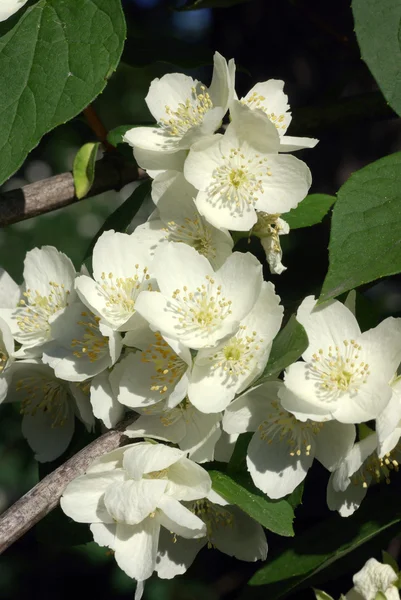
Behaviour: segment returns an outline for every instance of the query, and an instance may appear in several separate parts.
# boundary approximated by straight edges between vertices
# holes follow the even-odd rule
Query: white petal
[[[132,445],[129,449],[124,452],[123,464],[124,468],[134,480],[140,480],[144,474],[166,469],[181,459],[185,455],[182,451],[175,448],[171,448],[161,444],[155,444],[145,442]]]
[[[79,384],[71,383],[68,387],[75,401],[75,413],[78,418],[83,422],[86,427],[87,431],[93,431],[95,424],[95,419],[90,401],[89,393],[88,395]]]
[[[297,314],[297,319],[305,329],[308,336],[309,345],[302,358],[307,361],[311,360],[313,354],[322,348],[326,351],[329,345],[343,347],[343,341],[355,339],[360,336],[360,329],[355,317],[347,307],[338,301],[334,300],[315,307],[316,302],[314,296],[307,296],[299,307]]]
[[[22,420],[22,433],[29,445],[35,453],[35,459],[39,462],[47,462],[52,461],[61,456],[68,447],[72,438],[75,427],[75,418],[73,410],[70,406],[66,415],[64,425],[53,427],[54,414],[38,409],[34,416],[31,414],[25,414]]]
[[[40,249],[36,248],[27,253],[24,263],[24,278],[27,289],[31,289],[37,291],[43,296],[48,296],[53,290],[50,282],[54,282],[60,285],[64,285],[65,290],[71,290],[70,299],[72,302],[74,282],[76,274],[73,264],[69,258],[63,253],[51,246],[44,246]]]
[[[106,510],[103,500],[104,494],[108,487],[124,480],[124,470],[114,468],[113,470],[95,473],[91,473],[78,477],[68,484],[60,501],[61,508],[68,516],[78,522],[85,523],[113,523],[113,519]]]
[[[225,509],[230,515],[232,520],[228,526],[217,527],[213,529],[210,539],[211,543],[219,550],[229,556],[233,556],[240,560],[251,562],[258,560],[265,560],[267,556],[267,552],[268,548],[265,534],[262,526],[238,508],[234,506],[230,506]]]
[[[337,491],[333,488],[332,481],[333,473],[329,481],[327,489],[327,503],[330,510],[337,510],[342,517],[347,517],[353,514],[359,507],[367,492],[367,488],[365,488],[361,485],[349,485],[345,491]]]
[[[316,447],[315,456],[325,468],[331,471],[344,459],[351,449],[355,441],[356,435],[356,430],[354,425],[350,424],[343,424],[335,421],[331,421],[324,424],[320,432],[316,437]]]
[[[220,145],[222,137],[219,133],[194,143],[190,150],[184,165],[184,173],[186,180],[192,184],[198,190],[205,191],[211,182],[214,170],[220,166],[223,160]]]
[[[125,433],[128,437],[145,437],[169,441],[176,444],[180,442],[185,437],[186,431],[186,427],[184,419],[182,418],[175,419],[169,418],[169,412],[162,412],[161,414],[153,415],[142,415],[132,424],[126,428]]]
[[[95,541],[98,545],[103,546],[110,547],[113,551],[115,548],[115,544],[116,532],[117,524],[113,523],[108,524],[100,523],[94,523],[90,525],[90,529],[93,535]]]
[[[155,567],[160,528],[159,522],[154,518],[148,518],[138,525],[133,525],[117,524],[115,547],[115,558],[118,565],[127,575],[141,582],[150,577]]]
[[[257,152],[263,154],[270,154],[278,152],[279,146],[279,135],[275,126],[264,112],[259,110],[255,111],[248,106],[234,100],[230,108],[230,114],[233,120],[226,131],[225,136],[226,141],[233,147],[238,147],[238,145],[245,141]]]
[[[189,458],[198,463],[214,460],[214,452],[215,446],[221,435],[220,421],[222,416],[220,413],[209,415],[204,414],[192,406],[184,412],[183,419],[186,424],[186,433],[180,441],[179,446],[182,450],[188,452]]]
[[[338,406],[337,402],[326,402],[319,397],[320,389],[317,383],[309,377],[309,370],[306,362],[295,362],[286,369],[284,377],[284,386],[279,391],[279,397],[284,408],[295,415],[297,419],[302,420],[310,419],[316,421],[325,421],[332,418],[330,413]]]
[[[397,318],[389,317],[374,328],[363,333],[358,341],[362,347],[363,351],[363,358],[369,365],[371,371],[379,371],[381,377],[389,382],[397,370],[401,361],[401,318]]]
[[[160,578],[169,579],[186,572],[193,562],[197,554],[206,543],[206,538],[196,539],[187,539],[180,537],[176,538],[164,528],[162,528],[160,534],[159,546],[155,570]]]
[[[168,154],[177,153],[180,149],[179,143],[181,138],[172,136],[167,132],[160,128],[156,127],[135,127],[125,133],[123,140],[135,148],[134,155],[139,157],[141,168],[151,168],[147,159],[151,152],[156,159],[158,153]],[[143,154],[138,154],[138,149],[147,152]]]
[[[104,503],[108,512],[116,522],[132,525],[138,524],[155,511],[162,497],[167,485],[167,481],[162,479],[143,479],[139,481],[130,480],[114,483],[107,488],[104,495]]]
[[[196,206],[200,214],[204,216],[206,220],[216,228],[224,227],[233,231],[250,231],[257,221],[257,216],[254,208],[251,204],[247,204],[241,208],[237,207],[235,204],[231,205],[226,202],[222,203],[210,197],[209,193],[200,191],[195,199]]]
[[[20,288],[10,276],[4,269],[0,268],[0,308],[8,308],[12,309],[17,306],[21,296]]]
[[[196,196],[197,191],[185,178],[182,172],[169,170],[155,178],[152,184],[152,200],[157,206],[160,212],[160,218],[163,220],[174,220],[184,217],[194,211],[194,207],[190,201]]]
[[[21,7],[25,5],[28,0],[3,0],[0,9],[0,22],[4,21],[17,12]]]
[[[135,146],[133,154],[139,166],[147,170],[149,176],[153,178],[168,170],[179,171],[183,171],[186,158],[188,154],[188,150],[179,150],[174,152],[154,151]],[[126,138],[124,141],[128,141]]]
[[[228,434],[223,431],[222,434],[215,447],[215,451],[214,460],[224,462],[229,462],[232,456],[238,436],[238,434]]]
[[[198,538],[206,535],[206,527],[202,520],[190,511],[175,499],[165,495],[160,499],[159,504],[158,518],[161,524],[170,531],[185,538]]]
[[[211,482],[210,477],[205,469],[190,460],[186,458],[182,458],[168,469],[168,476],[169,482],[166,493],[178,500],[184,500],[189,501],[204,498],[209,492],[211,488]]]
[[[314,456],[314,452],[312,447],[309,455],[304,454],[291,456],[291,448],[287,443],[286,437],[282,441],[278,435],[270,441],[263,440],[257,431],[253,437],[248,447],[247,460],[247,467],[256,486],[273,499],[277,499],[291,493],[304,479],[308,470],[312,464]]]
[[[285,135],[280,138],[280,145],[279,152],[293,152],[298,150],[314,148],[318,144],[319,140],[314,138],[302,137],[297,137],[289,136]]]
[[[109,373],[106,371],[93,378],[91,383],[90,396],[90,400],[95,417],[101,420],[108,429],[115,427],[118,422],[122,420],[125,411],[123,405],[118,402],[112,390],[109,379]]]
[[[234,90],[234,83],[230,74],[226,59],[218,52],[215,52],[213,60],[214,62],[214,66],[212,80],[208,91],[214,106],[220,106],[227,110],[227,108],[232,101]]]
[[[254,432],[264,420],[268,411],[270,410],[270,405],[271,401],[277,401],[279,388],[283,387],[282,382],[271,381],[253,388],[232,402],[227,408],[224,415],[222,424],[225,431],[229,433],[237,433]]]
[[[186,75],[179,73],[169,73],[160,78],[156,78],[152,81],[147,95],[145,100],[150,111],[156,120],[159,121],[163,119],[167,120],[171,118],[166,110],[167,106],[174,112],[178,109],[180,104],[185,104],[187,100],[192,98],[193,92],[193,88],[197,86],[198,81]]]

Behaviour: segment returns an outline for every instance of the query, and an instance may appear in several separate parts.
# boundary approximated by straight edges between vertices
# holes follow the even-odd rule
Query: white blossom
[[[197,540],[180,538],[173,539],[165,530],[161,533],[156,570],[159,577],[169,579],[184,572],[189,568],[202,547],[214,548],[228,555],[244,561],[251,562],[266,559],[268,547],[262,526],[237,507],[229,505],[219,494],[212,490],[205,498],[187,504],[188,508],[205,523],[207,530],[206,537]]]
[[[287,269],[282,263],[282,251],[280,241],[280,236],[288,234],[290,230],[289,225],[277,215],[272,215],[262,212],[257,212],[257,222],[254,226],[251,233],[260,238],[261,243],[266,255],[266,259],[269,265],[271,273],[276,274],[280,274]]]
[[[302,356],[304,361],[290,365],[285,374],[285,387],[279,392],[283,406],[301,420],[311,419],[317,421],[332,419],[345,423],[360,423],[377,417],[390,401],[392,390],[389,384],[401,361],[401,319],[388,318],[374,328],[362,333],[355,317],[349,309],[338,301],[331,301],[315,306],[315,299],[310,295],[301,304],[297,313],[297,319],[304,327],[309,339],[309,346]]]
[[[271,498],[276,499],[291,493],[304,479],[315,458],[329,470],[333,470],[352,448],[355,438],[355,426],[331,421],[326,422],[300,421],[282,407],[278,398],[279,389],[283,386],[282,381],[269,381],[250,390],[232,402],[226,410],[223,419],[223,427],[226,432],[233,433],[255,432],[248,447],[247,454],[247,467],[255,485]]]
[[[238,103],[236,118],[232,121],[223,136],[219,134],[197,142],[192,146],[184,166],[184,176],[199,192],[195,200],[199,212],[215,227],[233,230],[248,231],[254,226],[257,220],[256,210],[272,214],[284,213],[297,206],[299,202],[305,198],[311,185],[311,174],[305,163],[290,155],[278,154],[280,147],[280,138],[274,125],[259,111],[252,111]]]
[[[76,274],[75,269],[71,261],[65,254],[50,246],[45,246],[40,249],[36,248],[27,253],[24,263],[24,283],[18,308],[0,308],[0,315],[8,324],[16,341],[23,345],[18,354],[18,356],[40,356],[44,343],[53,338],[52,324],[56,318],[60,318],[68,305],[72,303],[75,298],[74,283]],[[13,297],[18,296],[14,288]],[[5,286],[10,287],[9,279]],[[0,286],[4,283],[0,279]]]
[[[73,435],[75,427],[75,417],[79,418],[85,425],[88,431],[94,427],[94,418],[88,396],[74,385],[56,378],[52,370],[38,360],[27,360],[14,363],[6,402],[19,402],[22,416],[22,433],[35,453],[35,459],[41,462],[53,461],[61,455],[68,447]]]
[[[169,169],[179,170],[184,150],[188,149],[197,139],[211,134],[218,129],[233,97],[233,76],[234,64],[231,60],[229,64],[217,51],[214,56],[214,67],[212,81],[209,88],[191,77],[179,73],[167,74],[160,79],[153,80],[145,100],[150,111],[156,120],[159,127],[137,127],[125,132],[124,141],[134,147],[134,156],[141,167],[147,169],[152,177],[161,171]],[[168,163],[164,156],[169,154]]]
[[[353,576],[354,587],[345,595],[346,600],[375,600],[378,594],[383,594],[386,600],[399,600],[400,597],[397,585],[398,583],[398,575],[389,564],[380,564],[375,558],[371,558],[366,563],[362,569]]]
[[[1,0],[0,9],[0,22],[6,20],[14,14],[24,6],[28,0]]]
[[[14,340],[10,328],[4,320],[0,318],[0,403],[5,399],[12,371],[11,367],[14,361],[13,357],[14,351]]]
[[[330,510],[337,510],[343,518],[352,515],[359,507],[367,492],[370,483],[377,483],[383,480],[389,485],[392,471],[398,472],[401,459],[401,445],[399,441],[401,430],[398,431],[398,439],[390,451],[380,458],[377,453],[377,434],[373,432],[354,445],[340,465],[331,475],[327,489],[327,502]]]
[[[202,412],[211,413],[224,410],[237,394],[240,393],[252,384],[262,372],[267,362],[273,340],[280,328],[283,315],[283,307],[279,304],[280,299],[275,293],[273,284],[264,282],[259,297],[253,308],[241,322],[236,334],[232,337],[223,341],[216,348],[200,350],[195,358],[188,389],[188,396],[191,402]]]
[[[143,581],[150,577],[156,566],[160,529],[164,526],[171,535],[187,538],[205,537],[206,527],[203,521],[181,503],[181,501],[194,501],[205,497],[211,490],[210,477],[203,468],[189,460],[181,450],[153,443],[144,442],[125,446],[103,456],[93,463],[84,475],[72,481],[67,487],[61,500],[61,507],[65,513],[76,521],[90,524],[95,541],[102,546],[107,546],[113,550],[118,565],[129,576],[139,581]]]
[[[376,422],[376,430],[378,441],[378,456],[381,458],[393,449],[401,436],[401,377],[396,377],[391,383],[392,395],[388,404],[377,417]]]
[[[42,361],[54,369],[55,375],[61,379],[78,382],[92,378],[113,365],[119,357],[122,347],[121,335],[100,322],[100,318],[91,312],[85,305],[78,301],[67,307],[62,316],[55,319],[52,325],[54,340],[45,344]]]
[[[233,334],[238,328],[242,319],[250,312],[260,293],[262,282],[262,267],[255,257],[249,254],[233,253],[226,261],[220,269],[215,272],[207,259],[191,247],[181,243],[172,242],[160,248],[155,253],[153,268],[160,292],[142,292],[138,298],[136,306],[138,312],[149,322],[152,327],[168,337],[179,341],[189,348],[196,349],[215,346],[221,340]]]
[[[222,413],[205,414],[196,409],[187,398],[172,409],[164,400],[155,405],[145,408],[137,408],[136,410],[141,416],[133,423],[126,428],[125,433],[129,438],[142,437],[153,438],[171,442],[178,445],[180,449],[188,453],[188,457],[199,463],[214,460],[215,447],[221,435],[220,421],[221,423]]]
[[[294,137],[285,135],[292,118],[287,95],[283,93],[284,81],[271,79],[267,81],[258,83],[239,101],[252,110],[259,110],[263,112],[275,126],[280,137],[280,152],[291,152],[305,148],[314,148],[319,140],[312,138],[308,138]]]
[[[151,259],[146,245],[140,243],[133,234],[129,235],[111,230],[102,234],[96,243],[93,252],[93,279],[85,275],[79,276],[76,281],[76,289],[82,301],[100,318],[102,323],[115,330],[125,331],[139,327],[143,325],[143,319],[136,313],[135,304],[137,298],[141,290],[152,290],[152,281],[150,273]]]
[[[110,429],[116,426],[123,418],[125,411],[125,407],[118,401],[117,396],[112,384],[112,375],[106,370],[92,378],[90,385],[90,403],[92,407],[94,416],[102,421],[105,426]]]
[[[233,241],[228,231],[223,229],[218,229],[209,224],[199,213],[193,199],[198,192],[191,184],[187,182],[182,174],[174,171],[167,171],[156,178],[152,185],[152,197],[157,207],[146,223],[137,227],[134,233],[135,238],[148,247],[150,256],[152,256],[159,245],[171,241],[184,243],[194,248],[209,260],[215,270],[220,267],[232,252]]]

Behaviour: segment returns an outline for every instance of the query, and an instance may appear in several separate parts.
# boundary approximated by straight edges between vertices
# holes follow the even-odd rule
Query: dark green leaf
[[[150,194],[151,184],[151,180],[146,180],[137,187],[128,199],[115,210],[107,219],[104,224],[92,240],[84,256],[84,261],[91,255],[97,240],[106,230],[113,230],[119,232],[125,232],[127,228],[133,219],[146,198]]]
[[[368,66],[390,106],[401,116],[401,80],[399,74],[399,66],[401,62],[401,41],[400,36],[401,2],[392,0],[352,0],[352,7],[355,24],[355,31],[360,49],[362,58]]]
[[[263,591],[262,596],[274,600],[287,595],[300,586],[305,587],[309,584],[312,577],[344,558],[344,570],[349,571],[349,552],[358,551],[358,559],[363,560],[362,554],[363,546],[382,534],[391,533],[393,536],[392,526],[398,527],[401,520],[401,509],[394,502],[394,490],[383,488],[379,494],[366,499],[355,514],[345,519],[337,514],[327,520],[299,535],[292,541],[290,546],[278,556],[272,559],[251,578],[250,584],[256,586],[270,584]],[[328,576],[325,572],[323,580]],[[388,508],[383,511],[383,505]]]
[[[90,142],[81,147],[75,157],[73,165],[73,173],[75,189],[75,194],[78,199],[81,199],[87,195],[93,184],[95,173],[95,166],[98,150],[100,143],[98,142]]]
[[[213,489],[220,494],[231,504],[236,505],[270,531],[282,536],[293,536],[294,534],[292,525],[294,514],[290,504],[284,500],[276,501],[270,500],[261,492],[254,487],[251,481],[247,481],[247,478],[234,475],[229,476],[217,471],[209,471],[209,475],[211,476]]]
[[[110,131],[107,136],[107,141],[116,148],[119,144],[123,144],[123,137],[127,131],[136,126],[133,125],[121,125]],[[132,149],[131,154],[132,156]]]
[[[237,440],[235,446],[233,453],[227,467],[228,474],[242,472],[247,472],[246,459],[248,446],[253,436],[253,432],[247,432],[240,435]]]
[[[305,331],[302,325],[296,319],[293,314],[285,327],[279,332],[274,341],[268,362],[263,373],[254,385],[262,383],[276,376],[288,366],[297,360],[301,356],[308,346],[308,339]]]
[[[319,302],[330,299],[344,292],[382,277],[401,272],[401,152],[381,159],[354,173],[338,192],[338,199],[334,205],[329,250],[330,265],[323,287]]]
[[[187,0],[183,6],[180,6],[178,10],[193,10],[207,8],[226,8],[242,3],[249,2],[252,0]]]
[[[323,194],[310,194],[295,208],[288,213],[282,215],[282,218],[287,222],[291,229],[307,227],[320,223],[333,205],[336,199],[334,196]]]
[[[2,157],[0,164],[0,184],[18,169],[27,155],[38,143],[43,135],[58,125],[67,121],[82,111],[103,89],[118,63],[122,52],[125,35],[125,23],[120,0],[84,0],[64,2],[57,0],[40,0],[25,12],[12,29],[0,38],[0,70],[2,77],[0,92],[0,149]]]
[[[302,502],[303,495],[304,489],[304,482],[301,482],[295,489],[291,494],[285,497],[286,501],[291,505],[293,509],[297,508]]]

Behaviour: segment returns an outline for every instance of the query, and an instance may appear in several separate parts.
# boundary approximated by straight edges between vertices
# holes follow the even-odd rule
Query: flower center
[[[206,524],[208,541],[208,547],[210,548],[214,547],[213,539],[213,535],[216,530],[227,527],[232,527],[234,522],[234,515],[222,506],[213,503],[205,498],[200,500],[193,502],[190,508],[190,510]]]
[[[357,394],[360,386],[366,383],[370,374],[369,367],[367,363],[358,360],[362,347],[353,340],[344,340],[341,349],[339,346],[329,347],[326,353],[321,349],[312,356],[312,360],[308,365],[308,377],[315,380],[318,387],[328,401],[335,400],[339,394],[347,392]]]
[[[138,294],[145,289],[151,291],[152,287],[148,282],[150,278],[147,267],[141,270],[137,263],[134,267],[137,273],[132,277],[127,278],[115,277],[112,272],[107,275],[104,271],[101,276],[102,281],[101,286],[102,293],[106,300],[106,310],[111,317],[121,318],[121,316],[127,318],[133,314],[135,310],[135,304]]]
[[[264,191],[261,178],[266,175],[273,176],[267,164],[267,157],[262,158],[259,154],[246,158],[239,148],[232,148],[228,156],[223,156],[224,163],[213,171],[212,177],[212,181],[208,189],[209,194],[213,197],[214,205],[229,205],[235,208],[243,209],[250,205],[254,205],[258,199],[258,194],[262,194]]]
[[[210,227],[202,218],[197,216],[194,219],[186,218],[182,224],[178,224],[173,221],[168,221],[166,229],[169,235],[169,241],[181,242],[191,246],[201,254],[209,258],[216,258],[216,250],[213,244],[211,231]]]
[[[277,129],[286,129],[285,118],[285,114],[276,115],[274,112],[269,113],[268,110],[263,103],[266,101],[266,97],[260,95],[256,92],[254,92],[246,99],[242,99],[241,103],[248,106],[253,109],[259,109],[263,111],[273,123]]]
[[[23,294],[25,299],[21,299],[17,311],[18,320],[17,324],[23,334],[27,337],[36,337],[38,333],[46,332],[47,336],[50,332],[49,318],[60,310],[68,306],[68,299],[70,291],[65,289],[64,284],[59,284],[55,282],[49,282],[51,292],[46,296],[42,296],[38,291],[26,290]]]
[[[384,457],[379,458],[376,451],[368,457],[362,466],[351,478],[351,482],[355,485],[361,485],[365,488],[367,488],[372,479],[378,484],[382,479],[389,485],[392,472],[399,472],[399,463],[394,456],[399,456],[401,449],[401,445],[399,442],[392,451],[388,453]]]
[[[20,414],[35,416],[39,410],[49,415],[52,421],[51,428],[63,426],[67,420],[69,404],[68,403],[68,395],[64,386],[57,381],[38,376],[30,376],[18,380],[16,384],[16,390],[25,392],[26,396],[22,402],[20,410]]]
[[[188,365],[175,353],[158,332],[155,335],[156,341],[147,348],[142,354],[141,361],[147,363],[153,363],[156,373],[151,376],[151,391],[157,391],[161,394],[165,394],[170,389],[181,379],[188,367]]]
[[[83,329],[83,334],[81,339],[72,339],[71,346],[73,349],[73,354],[78,358],[82,358],[87,357],[91,363],[92,363],[105,356],[108,351],[108,338],[102,335],[99,329],[99,324],[100,318],[89,312],[82,312],[81,315],[83,319],[77,322]]]
[[[243,375],[251,369],[255,362],[255,354],[261,349],[259,344],[263,344],[263,339],[258,339],[256,330],[247,334],[247,327],[243,324],[239,329],[236,335],[232,337],[224,347],[209,358],[209,360],[214,362],[213,367],[214,370],[219,369],[228,375],[236,377],[240,375]]]
[[[325,424],[312,421],[300,422],[291,414],[282,408],[278,401],[273,401],[271,404],[273,410],[259,426],[258,431],[261,439],[270,445],[275,442],[288,444],[290,456],[300,456],[304,454],[309,457],[312,447],[312,440],[321,430]]]
[[[216,329],[224,319],[231,314],[231,307],[232,301],[225,298],[222,294],[222,289],[220,285],[216,286],[215,280],[211,276],[206,276],[206,283],[203,284],[194,291],[189,291],[186,285],[181,292],[180,288],[174,291],[173,298],[169,308],[175,313],[178,323],[178,327],[184,330],[188,333],[199,331],[205,333],[209,333]]]
[[[0,347],[0,374],[3,372],[7,364],[7,362],[9,358],[8,354],[5,349]]]
[[[184,103],[179,103],[177,109],[173,111],[170,106],[166,105],[165,110],[168,117],[160,120],[159,124],[166,132],[172,136],[183,136],[191,128],[202,124],[205,115],[209,110],[213,108],[213,104],[205,85],[199,86],[200,94],[195,86],[192,89],[191,97],[187,99]]]

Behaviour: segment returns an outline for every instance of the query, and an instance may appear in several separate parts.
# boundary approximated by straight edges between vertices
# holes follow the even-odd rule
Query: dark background
[[[297,153],[311,168],[313,179],[312,191],[334,194],[352,172],[377,159],[400,149],[401,129],[399,121],[387,106],[360,55],[353,31],[352,13],[349,0],[255,0],[227,9],[174,12],[172,0],[124,0],[130,32],[123,61],[94,106],[108,129],[121,125],[151,122],[144,100],[151,79],[170,71],[184,71],[210,83],[212,52],[218,49],[227,59],[234,57],[237,64],[237,91],[240,97],[258,81],[274,78],[283,79],[294,117],[288,134],[317,136],[321,141],[315,149]],[[6,600],[51,600],[87,597],[121,600],[133,598],[134,583],[120,571],[106,549],[94,545],[67,547],[71,528],[65,520],[65,533],[57,520],[38,531],[33,530],[6,552],[0,561],[0,598]],[[50,244],[67,253],[78,267],[90,241],[105,219],[132,192],[134,184],[119,192],[111,192],[65,209],[0,230],[0,263],[20,282],[25,252],[33,247]],[[215,551],[204,549],[188,574],[171,582],[151,578],[146,587],[145,600],[216,600],[269,598],[268,590],[245,587],[246,581],[259,565],[241,563]],[[305,295],[319,292],[328,264],[329,221],[327,217],[322,224],[306,230],[295,231],[282,240],[287,273],[272,278],[285,305],[292,311]],[[3,405],[0,411],[0,512],[24,493],[38,480],[38,468],[26,443],[21,439],[20,420],[17,407]],[[31,154],[22,169],[3,188],[9,189],[70,169],[75,153],[82,144],[94,138],[82,116],[48,134]],[[326,472],[315,465],[308,477],[303,505],[297,509],[296,531],[300,532],[330,515],[325,504]],[[379,317],[401,314],[401,293],[398,278],[390,278],[363,291]],[[363,564],[357,557],[349,565],[349,574],[324,587],[337,597],[351,588],[352,569],[358,570]],[[267,533],[271,555],[279,552],[284,540]],[[144,221],[151,207],[145,205],[137,217],[137,223]],[[313,598],[312,590],[298,593],[297,598]],[[251,248],[262,260],[259,244],[253,241]],[[86,530],[78,529],[77,536],[86,535]]]

